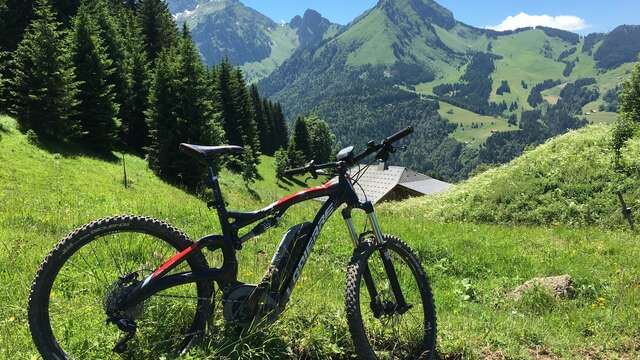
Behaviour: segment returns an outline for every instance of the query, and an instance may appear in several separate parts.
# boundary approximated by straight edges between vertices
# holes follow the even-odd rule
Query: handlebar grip
[[[414,130],[412,126],[410,126],[390,136],[383,140],[384,145],[385,144],[390,144],[395,142],[411,134]]]
[[[293,176],[303,174],[307,172],[309,168],[305,167],[300,167],[302,168],[298,168],[288,169],[284,171],[284,176]]]

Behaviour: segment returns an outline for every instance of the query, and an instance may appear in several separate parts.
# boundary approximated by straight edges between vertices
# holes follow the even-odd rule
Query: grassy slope
[[[515,130],[518,128],[510,125],[504,119],[487,116],[482,116],[472,112],[441,101],[440,102],[439,114],[451,122],[459,125],[457,129],[450,136],[461,142],[469,144],[475,147],[479,146],[491,135],[493,131],[497,131],[502,132]],[[479,124],[478,128],[472,128],[471,123]]]
[[[380,207],[379,216],[385,231],[400,235],[417,250],[433,282],[439,320],[439,350],[452,358],[477,359],[501,354],[509,358],[529,358],[533,352],[545,351],[565,358],[584,358],[588,356],[607,358],[637,357],[640,322],[640,266],[636,260],[640,254],[637,238],[625,232],[614,232],[588,228],[579,230],[560,227],[518,227],[434,222],[427,209],[434,204],[421,199],[403,204],[388,204]],[[10,132],[0,131],[0,275],[4,290],[0,296],[0,358],[36,358],[27,330],[25,304],[29,284],[40,261],[57,240],[73,228],[94,218],[121,213],[138,213],[166,219],[193,237],[203,235],[217,228],[205,206],[196,198],[159,181],[148,171],[142,159],[126,157],[133,188],[124,189],[121,184],[121,165],[80,156],[64,157],[47,153],[28,144],[25,137],[6,126]],[[267,353],[270,358],[347,358],[351,350],[343,312],[342,294],[345,266],[352,250],[342,221],[337,216],[330,220],[293,295],[292,306],[273,330],[259,334],[242,353],[241,358],[264,359]],[[578,283],[578,297],[573,300],[557,300],[546,297],[529,297],[524,303],[514,303],[505,296],[506,292],[530,277],[570,273]],[[260,252],[270,254],[285,227],[308,217],[318,205],[312,203],[288,214],[283,227],[270,231],[259,241],[249,243],[242,252],[241,278],[252,282],[260,276],[269,259]],[[274,185],[271,160],[264,158],[260,171],[265,179],[254,186],[262,199],[258,200],[248,194],[239,177],[225,172],[221,177],[227,200],[241,209],[253,209],[291,190]],[[193,358],[215,358],[215,340],[212,345],[196,348]],[[464,292],[476,294],[470,302],[461,299]],[[470,283],[470,288],[464,288],[463,279]],[[12,123],[6,117],[0,123]]]
[[[619,190],[623,191],[629,205],[635,210],[640,209],[640,179],[636,173],[626,176],[613,171],[613,153],[610,148],[609,125],[594,125],[556,138],[532,150],[508,164],[487,171],[459,185],[452,191],[437,197],[421,199],[409,202],[407,206],[424,206],[433,217],[456,221],[469,221],[506,223],[598,225],[609,227],[624,226],[615,192]],[[637,158],[640,154],[635,147],[624,148],[624,155],[631,159]],[[629,143],[634,144],[637,139]]]

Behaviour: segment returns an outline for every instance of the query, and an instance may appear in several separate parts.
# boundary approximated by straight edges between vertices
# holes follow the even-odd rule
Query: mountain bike
[[[323,227],[332,214],[343,205],[341,212],[355,250],[348,266],[345,294],[346,316],[355,351],[361,359],[432,359],[435,351],[436,317],[430,285],[418,258],[406,243],[394,236],[383,234],[371,202],[360,200],[354,187],[368,166],[355,170],[362,160],[374,154],[376,159],[385,161],[396,149],[393,144],[414,131],[409,127],[377,143],[370,141],[364,151],[356,155],[352,146],[339,151],[334,162],[317,165],[311,162],[300,168],[287,170],[285,175],[337,175],[326,183],[297,192],[254,212],[239,212],[227,210],[212,160],[221,155],[239,154],[244,150],[237,146],[205,146],[181,144],[179,149],[208,163],[208,184],[213,194],[209,206],[217,211],[222,234],[208,235],[194,242],[179,230],[161,220],[129,215],[101,219],[78,228],[59,242],[42,263],[32,285],[29,299],[28,318],[33,341],[44,359],[66,359],[111,358],[115,353],[132,358],[159,358],[158,353],[179,356],[187,353],[196,341],[204,338],[211,325],[209,319],[216,305],[215,286],[222,291],[221,302],[225,326],[248,329],[272,323],[282,314]],[[249,240],[276,226],[290,206],[316,198],[326,198],[313,221],[292,226],[284,235],[262,280],[256,284],[247,284],[238,280],[238,261],[235,254]],[[352,219],[352,210],[363,210],[372,230],[358,233]],[[221,267],[209,267],[204,251],[221,252]],[[256,224],[242,236],[240,230]]]

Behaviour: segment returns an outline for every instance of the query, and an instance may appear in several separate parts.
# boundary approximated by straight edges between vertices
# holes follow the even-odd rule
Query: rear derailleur
[[[123,337],[117,342],[113,349],[114,353],[124,353],[127,349],[127,342],[134,337],[137,329],[135,319],[141,316],[143,309],[143,302],[129,308],[123,309],[122,305],[133,289],[137,287],[139,283],[137,273],[134,272],[129,274],[122,276],[117,280],[107,289],[103,304],[105,312],[107,316],[106,324],[112,324],[117,326],[119,330],[125,333]]]

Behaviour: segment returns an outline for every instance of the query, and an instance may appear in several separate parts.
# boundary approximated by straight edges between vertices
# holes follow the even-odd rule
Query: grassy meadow
[[[640,246],[637,235],[623,228],[615,213],[615,206],[598,186],[607,182],[608,172],[598,172],[586,182],[600,180],[592,189],[578,181],[583,172],[570,177],[568,173],[580,167],[578,154],[559,165],[556,158],[543,158],[534,150],[524,156],[530,163],[528,171],[523,159],[487,172],[458,186],[451,194],[382,205],[378,210],[383,231],[403,237],[417,252],[432,282],[438,314],[438,350],[442,359],[631,359],[640,358]],[[39,359],[27,329],[26,305],[29,287],[38,266],[53,245],[73,229],[96,218],[129,213],[155,217],[172,223],[194,239],[220,229],[214,216],[198,198],[158,180],[147,168],[144,159],[125,155],[130,187],[122,187],[122,162],[102,160],[79,153],[41,150],[15,129],[14,120],[3,116],[0,120],[0,281],[4,290],[0,293],[0,359]],[[334,216],[325,227],[290,302],[290,307],[274,325],[241,342],[216,332],[184,358],[192,359],[354,359],[344,313],[343,296],[345,269],[353,249],[340,216]],[[262,179],[246,188],[240,176],[223,171],[220,177],[229,208],[251,211],[299,188],[300,184],[277,182],[273,172],[273,159],[263,157],[259,168]],[[241,279],[252,283],[261,277],[283,232],[292,225],[311,218],[320,203],[310,202],[291,209],[279,227],[248,243],[240,253]],[[512,300],[507,293],[530,278],[570,273],[576,284],[576,297],[562,300],[537,290],[518,301]],[[566,217],[553,218],[562,212],[524,206],[527,195],[532,203],[558,201],[553,195],[561,182],[578,184],[585,197],[575,198],[578,215],[570,227]],[[592,127],[547,143],[541,148],[551,153],[553,146],[564,155],[575,141],[589,158],[601,150],[598,136],[607,128]],[[612,214],[595,221],[583,214],[596,202]],[[542,214],[548,215],[532,218],[505,218],[502,212]],[[605,164],[603,158],[584,171],[594,171]],[[589,192],[603,195],[584,205]],[[478,217],[484,210],[492,214],[490,219]],[[483,202],[487,205],[472,213],[472,207]],[[559,169],[572,160],[574,168]],[[356,225],[361,229],[364,221],[359,216]],[[632,140],[630,151],[640,146]],[[206,256],[213,264],[217,259],[212,255]],[[96,329],[85,329],[89,337]],[[631,203],[636,209],[638,196]],[[630,190],[636,182],[627,184]]]
[[[479,115],[465,109],[440,101],[439,114],[450,122],[459,125],[456,129],[450,136],[458,141],[469,145],[473,147],[478,147],[484,143],[489,136],[496,132],[514,131],[518,129],[517,127],[509,124],[505,119],[496,117]],[[476,127],[471,127],[473,123]]]

